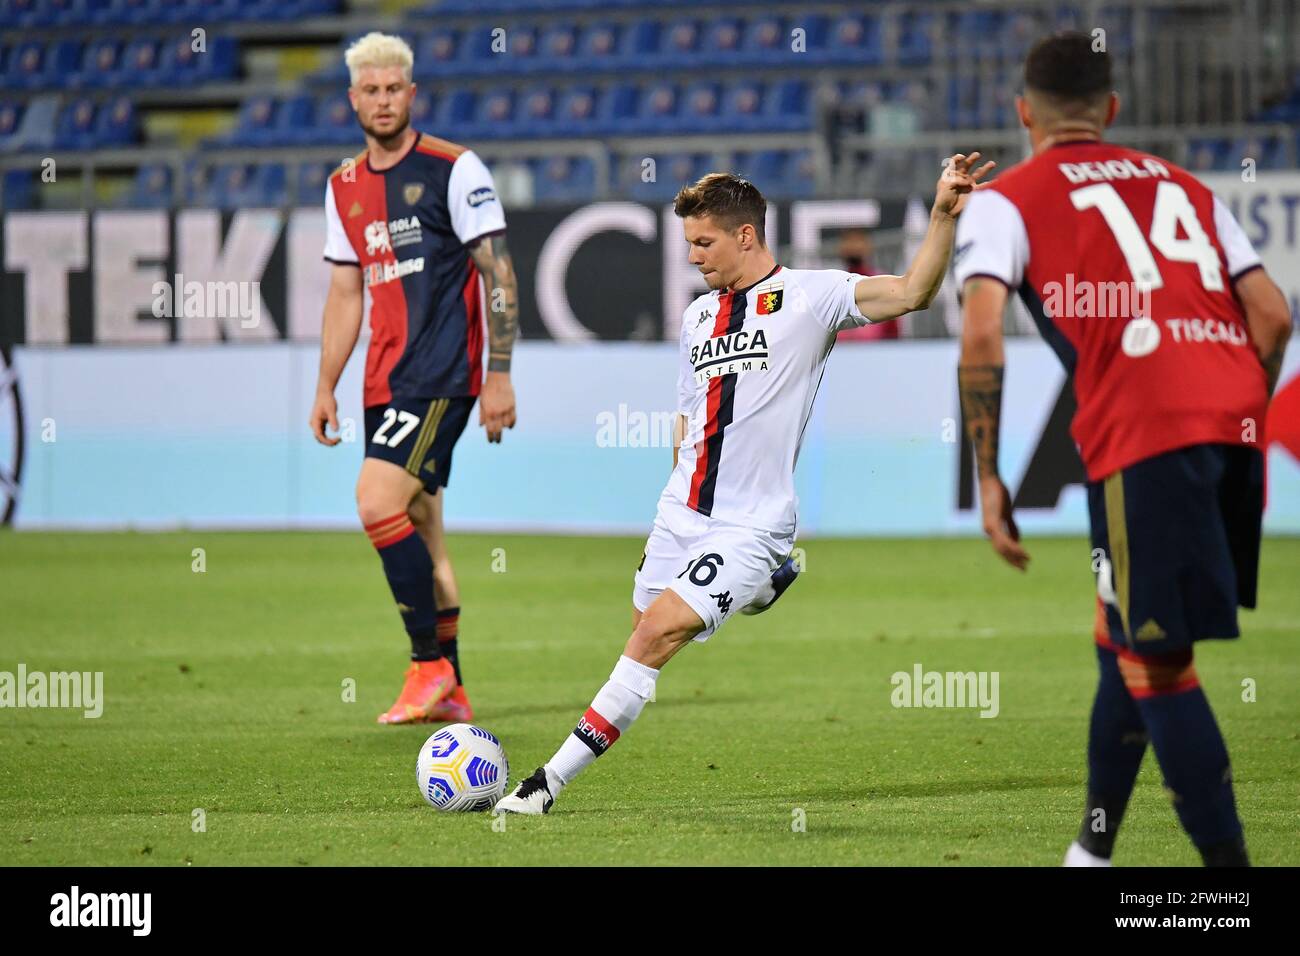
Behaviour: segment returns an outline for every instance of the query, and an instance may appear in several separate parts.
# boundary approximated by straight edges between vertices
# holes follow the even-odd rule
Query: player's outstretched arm
[[[500,442],[503,429],[514,427],[516,420],[515,398],[510,378],[512,351],[518,330],[518,301],[517,280],[504,231],[478,238],[470,250],[474,262],[485,279],[488,295],[487,319],[489,335],[488,369],[480,398],[480,422],[486,429],[489,442]]]
[[[1285,296],[1262,268],[1256,268],[1241,276],[1234,285],[1234,290],[1242,304],[1253,344],[1266,373],[1269,395],[1273,393],[1279,377],[1286,348],[1292,333],[1291,317]]]
[[[328,446],[338,445],[340,437],[327,435],[326,425],[336,433],[339,428],[334,390],[358,339],[363,316],[363,290],[361,269],[356,264],[333,264],[323,318],[320,365],[316,393],[308,425],[317,441]]]
[[[1007,296],[1007,288],[995,280],[973,276],[964,284],[962,299],[963,314],[961,354],[958,371],[960,402],[976,460],[984,531],[998,554],[1012,566],[1024,571],[1030,556],[1021,545],[1019,532],[1013,518],[1010,496],[998,473],[998,455],[1004,362],[1002,319]]]
[[[909,269],[903,276],[886,275],[866,277],[855,285],[855,299],[859,310],[873,323],[890,320],[911,312],[927,308],[939,290],[946,274],[953,244],[956,219],[971,192],[989,185],[978,181],[996,166],[991,160],[976,170],[980,152],[968,155],[956,154],[945,163],[944,171],[938,182],[928,230]]]

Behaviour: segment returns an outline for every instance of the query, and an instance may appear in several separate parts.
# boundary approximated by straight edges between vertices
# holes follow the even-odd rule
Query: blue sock
[[[1189,652],[1184,659],[1168,665],[1162,679],[1159,674],[1136,699],[1175,808],[1182,825],[1209,865],[1246,862],[1243,829],[1236,811],[1227,749],[1207,699],[1195,677]]]
[[[425,544],[416,531],[405,512],[366,526],[366,531],[380,556],[391,591],[401,613],[412,647],[411,659],[417,661],[436,660],[442,656],[437,639],[437,623],[433,581],[433,561]]]
[[[1107,858],[1112,856],[1114,842],[1144,756],[1148,739],[1141,713],[1123,682],[1115,652],[1098,644],[1096,650],[1100,675],[1092,712],[1089,731],[1087,805],[1078,838],[1079,845],[1094,855]]]

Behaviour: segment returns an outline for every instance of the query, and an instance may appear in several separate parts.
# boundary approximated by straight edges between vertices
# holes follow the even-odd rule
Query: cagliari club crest
[[[418,182],[405,184],[403,188],[403,197],[407,204],[412,206],[416,204],[423,194],[424,190],[424,185]]]

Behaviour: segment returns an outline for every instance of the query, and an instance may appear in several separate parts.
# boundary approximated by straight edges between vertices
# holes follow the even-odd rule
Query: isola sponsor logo
[[[486,187],[481,187],[470,192],[467,198],[467,202],[472,207],[476,207],[485,203],[496,199],[495,193],[493,189]]]
[[[395,218],[387,224],[387,232],[391,246],[394,249],[402,246],[420,242],[422,238],[421,223],[417,216]]]
[[[372,263],[366,267],[366,285],[371,287],[391,281],[413,273],[422,272],[424,268],[424,257],[419,257],[413,259],[380,263]]]
[[[754,371],[767,371],[769,367],[769,354],[765,331],[760,328],[751,330],[742,329],[736,332],[706,339],[691,347],[691,361],[697,385],[722,375],[733,374],[741,375]]]

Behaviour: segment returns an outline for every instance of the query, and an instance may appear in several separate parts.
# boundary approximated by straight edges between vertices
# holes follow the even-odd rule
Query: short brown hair
[[[725,229],[734,230],[745,224],[751,224],[760,243],[765,244],[765,220],[767,204],[762,194],[751,182],[731,173],[709,173],[693,185],[682,187],[674,200],[674,211],[679,218],[709,216]]]
[[[1111,60],[1104,48],[1096,50],[1091,36],[1080,32],[1068,31],[1042,38],[1033,45],[1026,59],[1024,69],[1024,88],[1046,95],[1059,105],[1098,105],[1113,89]]]

